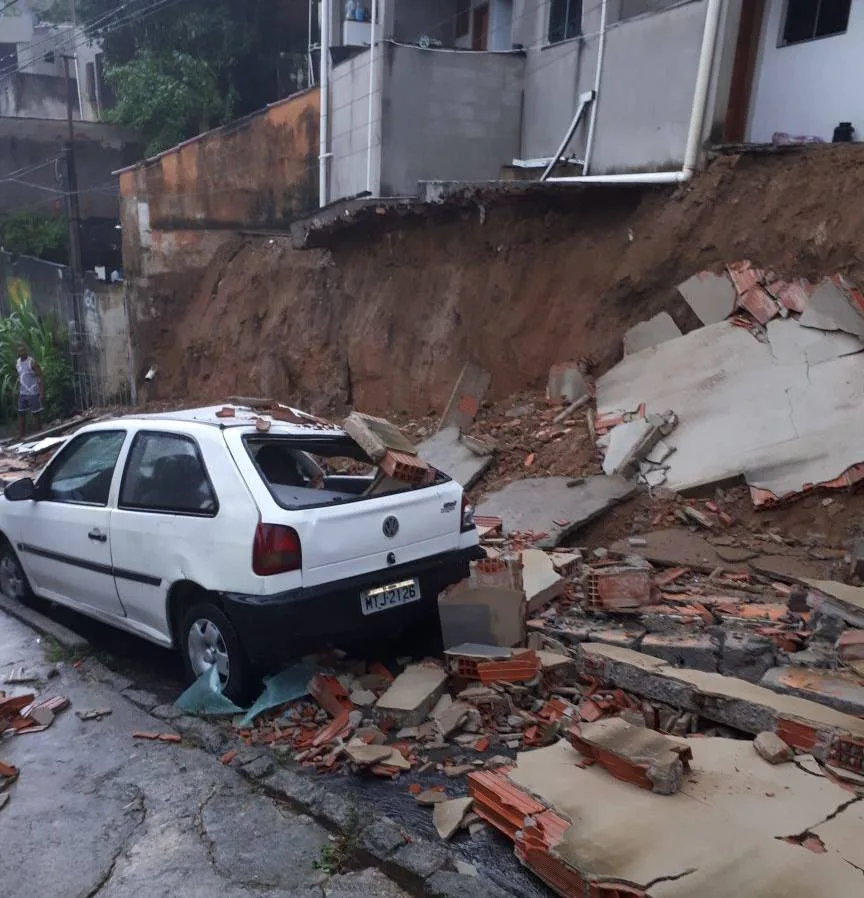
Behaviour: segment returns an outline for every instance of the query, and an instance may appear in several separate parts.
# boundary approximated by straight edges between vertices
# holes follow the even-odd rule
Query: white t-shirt
[[[23,395],[32,396],[39,395],[40,391],[40,381],[33,369],[33,360],[29,357],[25,359],[17,358],[16,365],[20,386],[20,393]]]

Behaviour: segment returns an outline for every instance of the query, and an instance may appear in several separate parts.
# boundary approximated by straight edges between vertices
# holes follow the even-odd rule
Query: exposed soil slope
[[[655,189],[563,188],[551,198],[477,196],[462,205],[393,227],[387,221],[339,236],[329,250],[292,251],[287,238],[241,237],[224,248],[184,309],[161,307],[158,325],[141,331],[138,349],[159,363],[159,398],[220,399],[232,393],[263,393],[324,409],[350,404],[372,411],[418,414],[443,407],[463,362],[471,356],[491,371],[494,398],[542,383],[551,362],[590,356],[602,371],[617,359],[624,329],[664,308],[687,329],[695,323],[673,288],[695,271],[743,258],[814,279],[839,270],[864,284],[864,147],[847,145],[768,155],[721,156],[692,184],[673,192]]]

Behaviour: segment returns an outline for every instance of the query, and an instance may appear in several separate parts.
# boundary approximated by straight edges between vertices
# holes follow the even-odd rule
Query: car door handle
[[[95,541],[103,543],[107,542],[107,535],[103,533],[98,529],[92,529],[88,534],[88,538]]]

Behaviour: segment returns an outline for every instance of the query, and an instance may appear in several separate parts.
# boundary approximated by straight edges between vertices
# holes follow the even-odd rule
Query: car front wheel
[[[27,577],[13,548],[8,542],[4,542],[0,548],[0,591],[12,600],[23,602],[28,601],[33,595]]]
[[[227,617],[215,604],[206,601],[197,603],[188,610],[183,618],[180,646],[189,679],[195,680],[215,666],[218,672],[222,694],[236,703],[241,704],[247,700],[252,681],[252,674],[235,629]]]

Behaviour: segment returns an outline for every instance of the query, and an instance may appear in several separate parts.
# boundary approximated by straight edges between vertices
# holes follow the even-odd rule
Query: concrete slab
[[[543,550],[531,549],[521,552],[523,587],[528,611],[531,615],[545,608],[550,602],[563,593],[567,582],[556,572],[552,558]]]
[[[623,340],[625,355],[632,354],[650,348],[667,341],[682,336],[682,332],[667,312],[662,312],[651,318],[638,324],[626,331]]]
[[[588,394],[588,386],[577,362],[566,362],[554,365],[550,370],[547,386],[547,397],[550,402],[555,403],[563,402],[571,403]]]
[[[662,797],[611,778],[597,765],[582,769],[575,765],[580,756],[569,746],[561,744],[519,755],[509,780],[534,795],[572,824],[550,852],[590,881],[603,881],[608,889],[619,883],[658,896],[698,896],[758,895],[773,898],[791,894],[804,898],[821,898],[829,889],[832,897],[860,895],[861,874],[837,854],[816,855],[781,839],[806,831],[841,809],[849,801],[849,793],[822,777],[813,777],[794,765],[775,767],[764,763],[747,742],[711,738],[697,740],[692,775],[685,778],[679,793]],[[856,838],[864,837],[864,829],[851,820]]]
[[[696,274],[676,288],[704,326],[722,322],[733,312],[737,296],[734,286],[726,273],[719,275],[707,271]]]
[[[635,726],[620,718],[603,719],[590,723],[579,724],[578,741],[575,746],[590,757],[594,757],[593,748],[612,755],[620,762],[611,764],[606,763],[603,754],[597,755],[597,761],[619,779],[634,782],[638,785],[641,780],[640,770],[644,770],[654,792],[658,794],[674,794],[680,790],[684,771],[684,764],[682,760],[682,747],[687,748],[685,740],[677,740],[642,726]]]
[[[864,318],[850,298],[849,290],[852,286],[839,275],[834,278],[826,278],[814,289],[807,307],[799,319],[802,326],[827,331],[841,331],[864,338]]]
[[[477,364],[469,360],[463,367],[452,394],[439,425],[439,429],[454,427],[466,431],[471,427],[480,405],[489,387],[491,380],[491,375]]]
[[[505,532],[528,531],[548,534],[548,538],[537,544],[551,548],[614,505],[632,495],[637,489],[636,485],[617,477],[596,476],[586,478],[575,486],[569,486],[573,481],[563,477],[533,478],[516,481],[496,492],[490,494],[478,507],[477,514],[499,516],[503,519]]]
[[[639,535],[647,543],[643,546],[632,546],[628,539],[622,539],[609,546],[610,553],[623,557],[630,556],[642,557],[654,564],[663,566],[691,568],[709,573],[725,563],[720,558],[714,546],[701,536],[682,529],[668,529]],[[726,563],[727,567],[731,566],[746,571],[746,564],[731,565]]]
[[[462,440],[459,428],[455,426],[450,426],[440,430],[430,438],[420,443],[416,448],[417,453],[421,459],[449,476],[466,489],[471,488],[492,464],[494,457],[491,451],[483,455],[477,454],[467,443]]]
[[[763,555],[752,559],[749,564],[755,571],[785,582],[803,582],[810,578],[818,579],[827,576],[832,567],[831,562],[821,561],[804,556],[772,555]],[[720,550],[718,546],[718,555]]]
[[[598,414],[618,413],[645,403],[649,413],[674,409],[680,419],[677,429],[665,440],[677,450],[668,458],[667,487],[681,491],[745,476],[748,483],[781,497],[801,490],[805,484],[830,481],[864,459],[864,419],[848,412],[864,403],[864,356],[855,353],[847,335],[810,330],[791,319],[776,319],[767,324],[768,343],[761,343],[746,330],[721,321],[626,358],[597,381]]]
[[[759,684],[777,692],[812,700],[851,715],[864,716],[864,683],[859,677],[842,673],[801,667],[774,667],[765,673]]]
[[[447,677],[445,671],[438,667],[418,664],[407,667],[394,681],[389,688],[379,699],[375,707],[379,714],[395,718],[399,726],[418,726],[424,721],[444,691]]]
[[[697,713],[714,721],[755,735],[764,730],[775,730],[778,718],[797,721],[827,733],[845,733],[864,740],[864,720],[838,711],[817,702],[778,692],[734,677],[684,668],[676,668],[659,659],[622,647],[583,642],[577,649],[579,662],[602,681],[644,697]]]
[[[609,476],[617,474],[627,475],[627,467],[634,461],[634,452],[649,436],[655,429],[653,425],[644,418],[639,418],[632,421],[621,424],[613,428],[609,434],[609,441],[602,467],[605,474]]]

